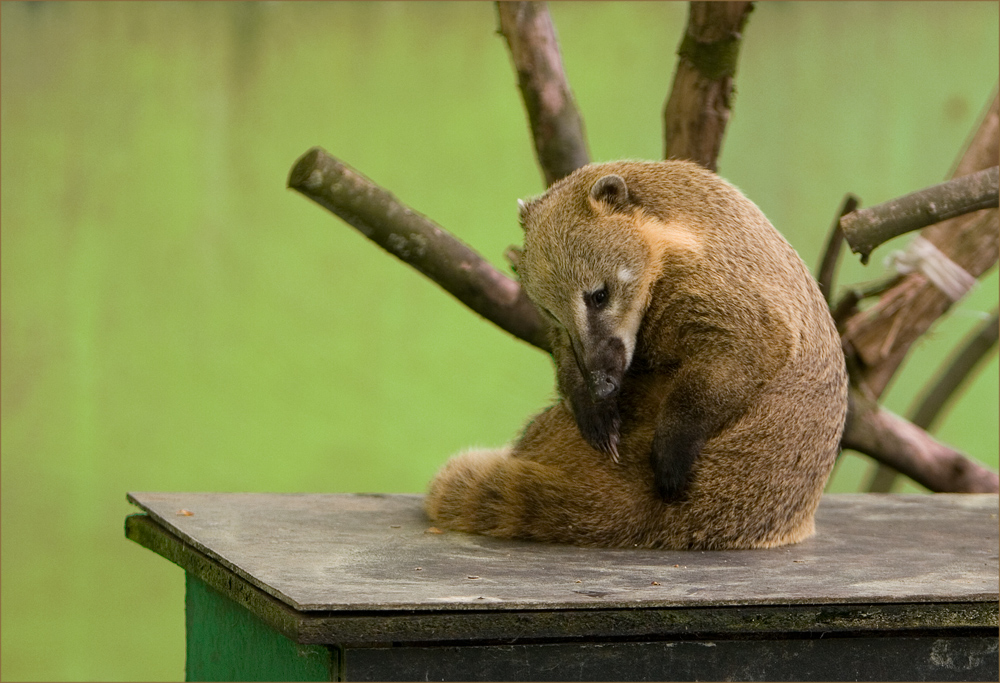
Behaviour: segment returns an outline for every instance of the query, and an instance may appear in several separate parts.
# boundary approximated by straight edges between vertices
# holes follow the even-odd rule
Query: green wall
[[[284,187],[288,169],[309,146],[322,145],[501,265],[504,248],[519,241],[514,199],[542,191],[512,70],[490,3],[18,3],[0,4],[2,167],[2,674],[4,680],[175,680],[183,677],[183,576],[179,569],[123,538],[127,490],[419,492],[447,456],[464,447],[501,444],[554,395],[551,368],[545,356],[484,322],[324,211]],[[943,180],[997,83],[997,3],[758,3],[745,33],[735,110],[719,168],[766,211],[811,265],[817,261],[831,218],[847,190],[872,204]],[[686,15],[686,5],[670,3],[555,3],[552,10],[595,160],[660,156],[660,117]],[[997,300],[995,271],[915,352],[887,401],[902,413],[943,356]],[[997,468],[997,372],[995,356],[940,427],[940,437]],[[835,477],[834,490],[857,490],[871,465],[849,455]],[[840,282],[879,278],[885,246],[866,269],[849,263]]]

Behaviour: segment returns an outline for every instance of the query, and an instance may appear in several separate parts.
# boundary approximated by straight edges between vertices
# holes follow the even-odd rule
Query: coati
[[[847,380],[840,340],[818,287],[798,255],[750,200],[718,176],[689,161],[591,163],[556,183],[543,196],[521,205],[520,218],[526,238],[518,270],[525,291],[550,323],[559,399],[529,422],[517,442],[498,450],[465,452],[449,460],[432,482],[425,503],[427,514],[440,526],[495,536],[596,546],[678,549],[762,548],[798,542],[814,533],[813,515],[837,453],[847,407]]]

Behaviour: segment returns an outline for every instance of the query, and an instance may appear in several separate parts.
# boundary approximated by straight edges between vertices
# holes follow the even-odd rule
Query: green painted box
[[[201,680],[998,680],[998,497],[994,495],[828,495],[817,513],[817,535],[801,544],[770,550],[700,552],[583,548],[510,541],[432,529],[421,508],[421,497],[408,495],[176,493],[132,493],[128,499],[144,511],[126,519],[126,536],[181,566],[187,573],[187,679]]]

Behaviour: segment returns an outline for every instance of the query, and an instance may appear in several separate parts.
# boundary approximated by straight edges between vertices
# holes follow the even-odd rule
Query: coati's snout
[[[598,402],[613,398],[620,388],[623,376],[627,368],[628,359],[625,344],[617,337],[608,337],[604,336],[588,344],[574,344],[574,355],[579,371],[586,381],[588,390],[593,401]]]
[[[629,361],[625,345],[621,339],[613,336],[600,336],[596,339],[581,338],[569,331],[570,354],[556,354],[557,372],[561,384],[564,388],[581,435],[593,448],[609,454],[617,462],[620,424],[618,396]]]

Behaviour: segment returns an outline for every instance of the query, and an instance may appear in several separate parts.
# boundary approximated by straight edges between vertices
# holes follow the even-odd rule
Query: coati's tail
[[[509,468],[510,447],[496,450],[471,450],[457,455],[448,460],[432,481],[425,499],[425,510],[432,520],[456,530],[485,533],[496,525],[498,511],[487,511],[487,508],[496,508],[499,504],[489,505],[490,499],[497,499],[498,503],[502,497],[499,493],[492,494],[485,482],[501,478],[505,470]]]
[[[496,450],[473,450],[462,453],[450,459],[432,481],[425,503],[427,513],[435,522],[452,529],[504,537],[536,538],[540,540],[553,540],[547,532],[544,539],[536,537],[531,531],[543,526],[548,533],[554,529],[551,525],[538,520],[539,516],[547,519],[551,514],[550,508],[557,510],[565,506],[554,497],[553,482],[561,478],[554,468],[512,456],[510,447]],[[547,488],[549,495],[538,496]]]
[[[595,546],[616,546],[651,545],[649,521],[662,519],[662,505],[650,495],[640,495],[630,486],[608,481],[602,495],[595,495],[593,471],[587,478],[572,474],[554,466],[519,457],[508,447],[503,449],[469,451],[451,458],[432,481],[425,502],[426,513],[438,524],[451,529],[500,537]],[[661,510],[659,515],[648,509],[640,511],[638,507],[650,505]],[[646,524],[625,523],[641,520]]]

